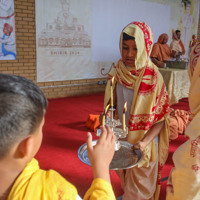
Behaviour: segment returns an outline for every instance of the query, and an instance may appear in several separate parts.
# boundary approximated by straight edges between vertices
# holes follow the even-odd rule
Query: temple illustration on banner
[[[47,22],[44,29],[41,33],[38,38],[38,46],[41,47],[55,47],[68,48],[72,47],[85,48],[91,48],[91,41],[90,37],[84,29],[84,25],[78,23],[78,18],[72,16],[69,10],[70,10],[70,1],[68,0],[59,0],[60,4],[61,2],[62,9],[58,14],[55,19],[52,23]]]

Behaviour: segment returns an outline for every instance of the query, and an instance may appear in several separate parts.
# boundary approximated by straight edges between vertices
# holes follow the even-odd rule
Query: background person
[[[176,31],[172,33],[172,41],[170,45],[170,47],[175,58],[178,59],[185,54],[185,48],[183,43],[181,39],[180,40],[181,34],[180,30],[176,30]]]
[[[192,36],[192,40],[190,40],[189,45],[189,50],[188,57],[190,57],[190,52],[191,54],[192,49],[195,45],[196,43],[197,45],[198,40],[197,42],[196,36],[194,33]]]
[[[43,93],[37,85],[30,80],[19,76],[4,74],[0,74],[0,184],[0,200],[35,200],[58,199],[62,200],[67,199],[73,200],[80,199],[74,186],[63,178],[60,174],[53,170],[46,171],[39,168],[39,165],[37,160],[33,158],[38,151],[42,141],[42,128],[44,124],[44,116],[47,106],[47,101]],[[92,138],[90,133],[88,133],[87,143],[88,151],[88,155],[92,165],[94,180],[90,188],[83,199],[100,199],[114,200],[115,198],[110,182],[109,169],[109,165],[115,152],[115,137],[109,128],[102,128],[102,134],[98,141],[96,146],[92,146]]]
[[[163,62],[169,60],[175,55],[173,55],[171,50],[168,44],[167,45],[168,39],[168,35],[165,33],[164,33],[160,35],[157,42],[153,45],[152,51],[150,56],[152,61],[157,67],[161,67],[161,68],[165,67],[165,62]]]
[[[143,22],[132,22],[123,29],[120,38],[120,44],[121,58],[113,70],[109,74],[109,78],[114,77],[113,90],[114,88],[114,106],[116,106],[120,121],[122,122],[122,116],[124,104],[127,100],[126,124],[128,131],[127,141],[134,145],[135,148],[139,148],[143,153],[143,159],[136,167],[125,170],[119,170],[118,173],[120,177],[122,187],[124,191],[123,200],[138,199],[158,199],[159,195],[161,175],[161,170],[167,158],[169,142],[168,138],[169,134],[169,103],[165,85],[162,76],[159,72],[157,67],[151,62],[149,56],[151,52],[153,42],[152,33],[148,25]],[[110,104],[110,88],[111,80],[108,80],[105,93],[104,106],[105,108],[107,104]]]
[[[196,35],[194,33],[192,36],[192,39],[189,43],[189,48],[191,48],[199,41],[196,39]]]

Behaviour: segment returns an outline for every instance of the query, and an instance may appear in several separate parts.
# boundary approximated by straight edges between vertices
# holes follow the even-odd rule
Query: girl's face
[[[135,67],[135,60],[137,53],[137,47],[135,41],[131,39],[132,40],[124,40],[122,46],[122,60],[125,65],[125,66],[134,67]]]

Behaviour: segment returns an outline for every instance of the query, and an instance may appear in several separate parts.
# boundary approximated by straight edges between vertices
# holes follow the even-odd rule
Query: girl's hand
[[[147,143],[143,141],[140,141],[136,143],[133,147],[133,149],[139,149],[143,152],[145,149],[147,145]]]

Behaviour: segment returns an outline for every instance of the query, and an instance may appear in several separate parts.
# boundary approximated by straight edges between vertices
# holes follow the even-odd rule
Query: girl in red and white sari
[[[177,149],[173,156],[174,167],[171,171],[167,187],[167,200],[179,200],[177,199],[200,200],[200,122],[200,63],[200,43],[197,43],[193,48],[190,57],[189,66],[188,70],[191,84],[189,94],[189,102],[190,110],[194,116],[188,127],[187,127],[185,131],[185,135],[189,137],[189,139]]]
[[[118,62],[114,69],[109,74],[109,78],[114,77],[114,84],[113,82],[115,104],[120,121],[122,121],[122,114],[124,104],[127,100],[126,124],[129,130],[128,132],[127,141],[133,144],[135,148],[139,148],[143,153],[143,159],[136,167],[125,170],[119,170],[118,173],[120,177],[123,190],[124,189],[123,200],[128,200],[135,199],[139,200],[150,199],[158,199],[159,197],[161,174],[161,170],[168,156],[169,138],[169,103],[165,85],[162,76],[159,72],[157,67],[152,63],[149,57],[152,48],[153,38],[150,28],[143,22],[132,22],[123,29],[120,38],[120,49],[122,58]],[[108,105],[110,100],[110,79],[107,84],[105,93],[104,106]]]

